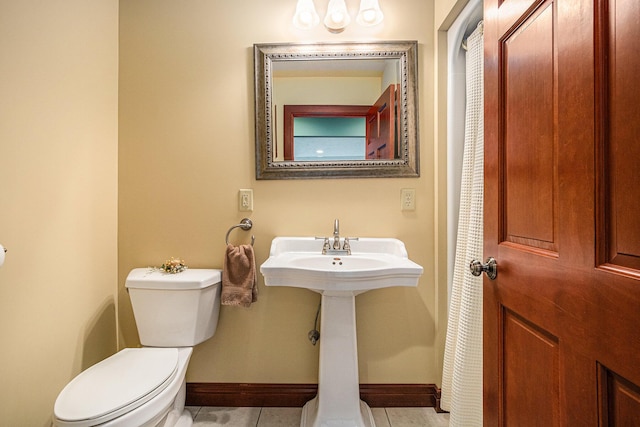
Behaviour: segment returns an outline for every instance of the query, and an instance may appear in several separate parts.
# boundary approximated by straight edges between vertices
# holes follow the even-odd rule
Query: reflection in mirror
[[[293,117],[293,128],[284,138],[290,142],[285,144],[284,149],[285,159],[297,161],[359,160],[364,160],[366,147],[366,117],[352,117],[338,116],[334,117],[314,116]]]
[[[300,44],[258,44],[254,46],[256,103],[256,179],[281,179],[335,177],[419,177],[417,106],[417,42],[378,42],[376,43]]]

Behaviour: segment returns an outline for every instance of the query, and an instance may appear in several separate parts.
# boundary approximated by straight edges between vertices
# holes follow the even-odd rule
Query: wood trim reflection
[[[289,161],[294,161],[294,117],[362,117],[366,119],[370,106],[350,105],[283,105],[284,117],[284,131],[283,145],[284,151],[284,160]]]

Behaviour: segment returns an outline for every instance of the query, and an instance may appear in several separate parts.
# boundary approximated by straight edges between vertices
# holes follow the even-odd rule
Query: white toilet
[[[58,396],[54,408],[54,425],[79,427],[102,426],[135,427],[142,426],[189,427],[193,422],[190,413],[184,409],[186,390],[185,376],[192,351],[192,347],[212,337],[216,329],[220,310],[221,270],[211,269],[189,269],[177,274],[168,274],[147,268],[139,268],[131,271],[126,280],[126,284],[131,300],[142,348],[127,348],[82,372],[67,385]]]

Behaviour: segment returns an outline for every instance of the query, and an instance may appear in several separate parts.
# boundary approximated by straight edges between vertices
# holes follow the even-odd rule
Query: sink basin
[[[321,314],[318,395],[305,404],[302,412],[301,427],[376,427],[369,405],[360,400],[359,387],[355,306],[355,296],[369,290],[395,286],[416,286],[424,268],[409,259],[403,242],[390,238],[370,238],[350,239],[351,255],[322,254],[323,240],[312,237],[278,237],[273,239],[269,258],[259,267],[267,286],[284,286],[304,288],[321,294]]]
[[[323,294],[338,295],[342,294],[355,295],[369,290],[395,286],[417,286],[419,278],[423,272],[423,268],[409,259],[403,241],[391,238],[362,238],[350,241],[352,255],[322,255],[323,240],[310,237],[277,237],[272,242],[269,258],[261,265],[260,270],[264,277],[266,286],[285,286],[305,288]]]

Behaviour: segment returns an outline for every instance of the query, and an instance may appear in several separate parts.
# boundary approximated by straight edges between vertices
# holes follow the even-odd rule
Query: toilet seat
[[[133,410],[152,399],[165,389],[178,373],[178,348],[136,348],[123,350],[84,371],[76,377],[65,387],[56,400],[54,412],[58,424],[79,427],[95,426],[113,419]]]

